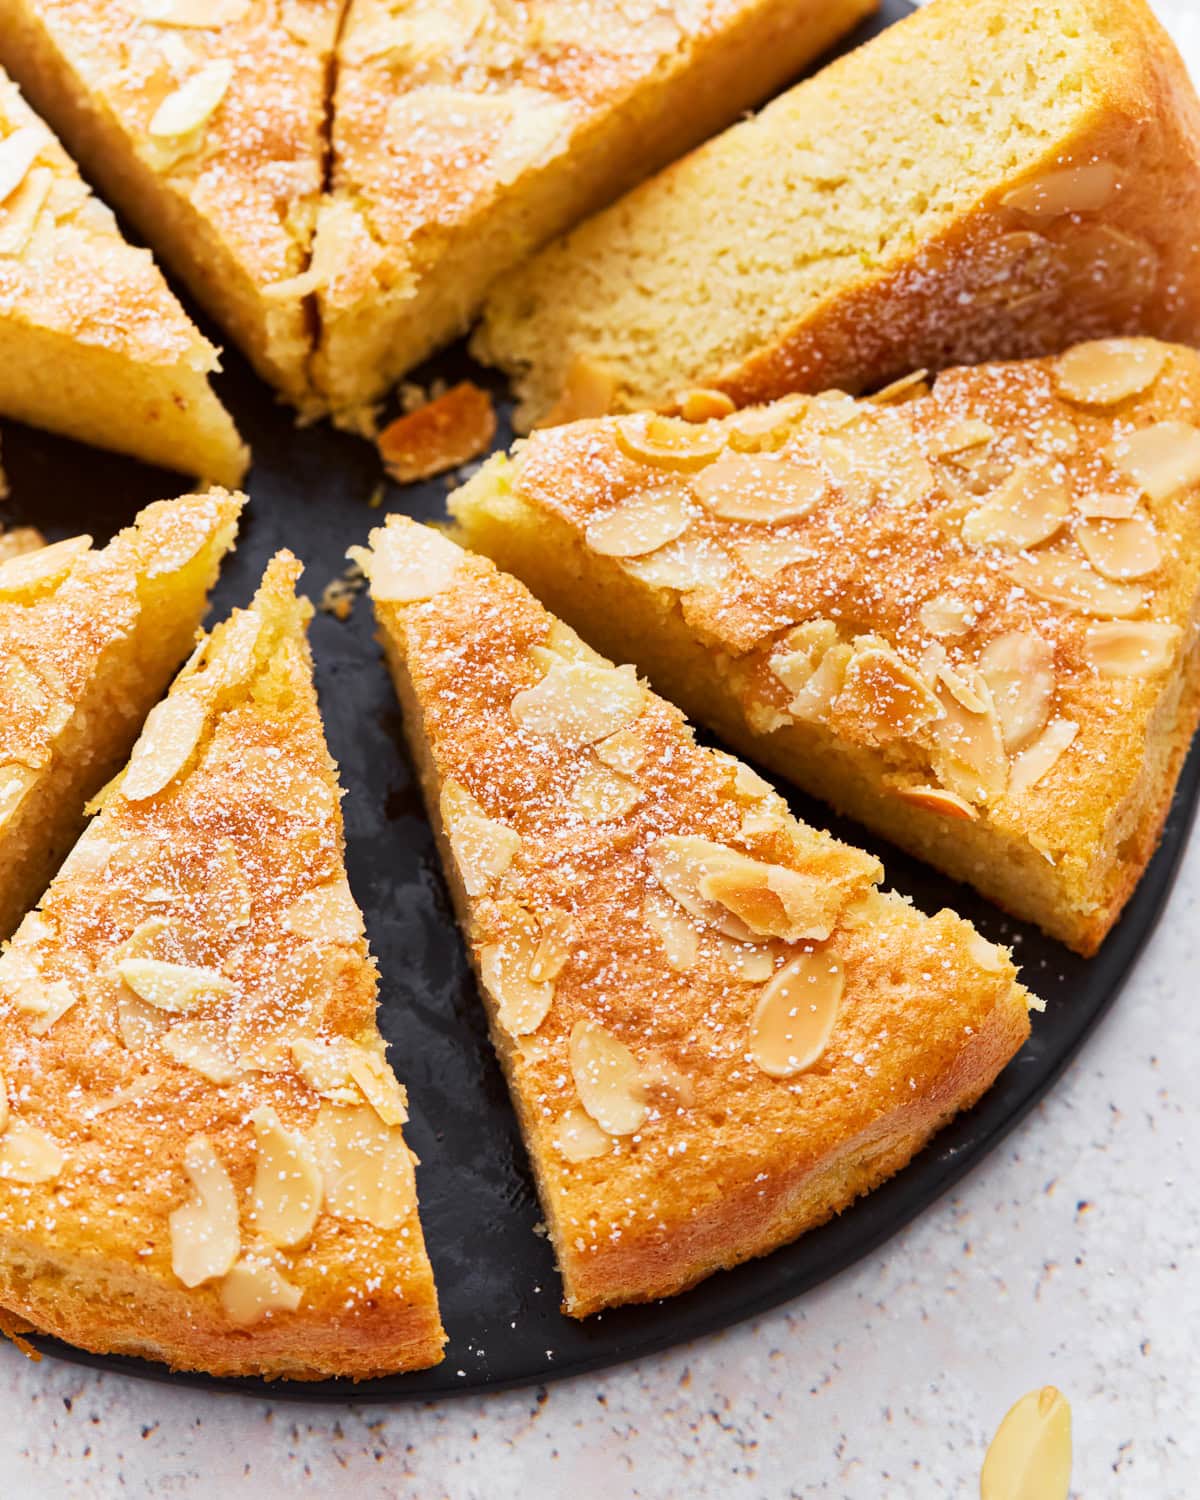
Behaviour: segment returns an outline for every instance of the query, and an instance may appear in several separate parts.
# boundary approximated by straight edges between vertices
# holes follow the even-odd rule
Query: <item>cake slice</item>
[[[219,1375],[367,1377],[437,1363],[445,1340],[417,1212],[413,1159],[402,1137],[406,1095],[387,1064],[376,1022],[376,973],[345,873],[337,775],[322,733],[305,630],[311,607],[293,595],[299,565],[284,552],[270,566],[255,600],[205,639],[147,724],[127,767],[101,798],[101,809],[35,912],[26,918],[0,964],[0,1306],[39,1329],[93,1351],[140,1355]]]
[[[0,71],[0,414],[216,483],[238,484],[250,460],[232,421],[207,381],[219,367],[217,351],[204,339],[167,286],[148,252],[128,245],[106,207],[93,197],[58,142],[27,106],[13,82]],[[0,52],[9,25],[0,11]]]
[[[1150,340],[1103,340],[1043,361],[950,370],[932,386],[903,381],[878,405],[827,392],[696,423],[645,413],[539,431],[508,460],[500,456],[450,502],[467,541],[519,576],[600,648],[635,660],[665,694],[755,758],[1085,954],[1097,950],[1152,856],[1200,710],[1200,355]]]
[[[145,719],[192,646],[223,556],[232,545],[244,497],[214,491],[151,505],[104,549],[94,549],[88,536],[77,537],[0,560],[0,938],[8,936],[36,899],[83,827],[84,804],[121,768]]]
[[[575,384],[602,393],[611,411],[661,405],[686,386],[718,387],[742,404],[832,386],[858,391],[878,387],[916,367],[1040,355],[1101,335],[1144,333],[1191,342],[1200,337],[1200,266],[1194,227],[1200,215],[1200,109],[1184,65],[1144,0],[937,0],[667,170],[502,281],[491,298],[476,350],[517,377],[526,419],[541,418]]]
[[[879,861],[794,820],[780,797],[744,764],[696,745],[680,712],[590,650],[513,579],[434,532],[394,515],[357,556],[369,576],[381,633],[449,879],[528,1148],[573,1316],[679,1292],[715,1270],[770,1251],[823,1221],[901,1168],[937,1129],[984,1092],[1027,1036],[1029,1000],[1006,953],[947,910],[927,919],[898,895],[881,893]]]
[[[685,6],[581,0],[534,0],[518,6],[491,0],[351,1],[339,47],[333,119],[333,187],[320,215],[313,263],[322,336],[314,371],[324,397],[351,424],[404,373],[468,327],[491,284],[544,242],[772,93],[876,6],[879,0],[704,0]]]
[[[248,356],[260,374],[303,410],[313,401],[306,371],[313,344],[307,279],[313,230],[324,179],[327,99],[334,46],[343,0],[37,0],[0,0],[0,63],[7,67],[95,182]]]

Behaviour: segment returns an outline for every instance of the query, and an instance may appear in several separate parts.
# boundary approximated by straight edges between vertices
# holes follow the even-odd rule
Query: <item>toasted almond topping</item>
[[[1107,205],[1117,190],[1119,181],[1117,169],[1111,162],[1101,161],[1057,169],[1010,190],[1003,199],[1004,206],[1018,211],[1036,222],[1045,222],[1063,215],[1099,212]]]
[[[489,818],[475,798],[456,780],[447,777],[440,796],[440,813],[453,856],[468,895],[474,897],[484,894],[493,883],[504,875],[521,846],[520,836],[503,822]]]
[[[1069,417],[1052,413],[1038,414],[1029,432],[1031,444],[1037,452],[1060,458],[1071,456],[1079,452],[1082,442],[1078,428]]]
[[[678,972],[687,972],[695,966],[699,950],[699,934],[678,903],[661,891],[651,888],[644,897],[642,913],[646,926],[661,942],[669,967]]]
[[[207,720],[207,707],[201,699],[188,692],[175,692],[155,707],[149,715],[120,784],[120,792],[128,802],[144,801],[162,791],[183,772],[199,745]]]
[[[557,400],[538,424],[539,427],[550,427],[573,421],[603,417],[609,410],[618,391],[618,382],[612,371],[601,363],[577,354],[572,359],[568,367],[563,388]]]
[[[1069,1405],[1057,1389],[1050,1385],[1023,1397],[1007,1412],[985,1456],[980,1485],[981,1500],[1068,1500],[1072,1463],[1071,1416]]]
[[[1033,547],[1052,538],[1062,527],[1071,512],[1071,497],[1046,469],[1031,465],[1021,465],[979,507],[964,519],[962,535],[969,544],[979,546],[996,546],[1015,551]]]
[[[239,1261],[222,1279],[219,1290],[221,1303],[230,1321],[240,1328],[253,1326],[277,1311],[295,1311],[302,1299],[301,1289],[288,1282],[275,1267],[265,1260],[247,1257]]]
[[[282,923],[284,930],[306,938],[334,942],[353,943],[363,936],[362,917],[346,878],[343,876],[307,891],[294,901],[285,914]]]
[[[928,378],[930,373],[928,369],[919,369],[895,380],[866,398],[873,405],[897,405],[929,394]]]
[[[415,1181],[412,1157],[398,1128],[386,1126],[371,1107],[344,1108],[323,1101],[310,1137],[324,1181],[325,1209],[335,1217],[363,1220],[382,1230],[398,1229],[413,1212],[415,1201]]]
[[[496,1004],[500,1022],[511,1036],[522,1036],[536,1031],[549,1012],[554,996],[554,984],[551,980],[531,978],[534,971],[541,972],[537,963],[540,941],[540,928],[531,916],[517,908],[511,926],[500,941],[484,945],[479,952],[480,971],[484,985]]]
[[[812,1067],[823,1055],[835,1026],[844,987],[844,970],[834,955],[824,950],[801,953],[776,974],[764,989],[750,1024],[749,1054],[762,1071],[775,1078],[791,1077]]]
[[[563,912],[543,913],[539,919],[539,941],[528,971],[529,980],[537,983],[556,980],[565,968],[570,958],[574,934],[574,924],[569,914]]]
[[[1166,350],[1161,344],[1149,339],[1108,339],[1077,345],[1058,358],[1055,367],[1055,379],[1059,392],[1068,399],[1082,404],[1107,407],[1144,392],[1156,381],[1166,363]]]
[[[795,565],[814,561],[820,554],[802,537],[785,532],[771,531],[742,539],[732,541],[731,545],[741,564],[752,576],[761,581],[769,581],[784,569]]]
[[[1001,725],[986,682],[979,673],[963,669],[973,691],[983,705],[983,712],[973,712],[943,685],[937,694],[944,715],[933,725],[935,747],[933,761],[938,778],[949,789],[971,803],[987,803],[1003,795],[1008,776],[1008,763],[1003,744]]]
[[[234,64],[228,59],[216,59],[205,64],[182,85],[162,100],[151,119],[148,128],[150,136],[159,141],[176,141],[202,128],[219,108],[233,80]]]
[[[931,457],[950,456],[991,443],[996,435],[994,429],[985,422],[975,419],[968,419],[955,422],[943,430],[933,433],[928,441],[928,452]]]
[[[793,696],[788,711],[796,717],[819,719],[825,717],[842,687],[846,669],[852,654],[849,646],[838,646],[838,628],[833,621],[819,619],[806,622],[789,631],[768,661],[769,670]]]
[[[161,1011],[142,1000],[128,990],[124,990],[118,997],[116,1008],[116,1022],[118,1032],[125,1047],[131,1051],[140,1053],[155,1045],[171,1026],[169,1013]]]
[[[709,943],[715,946],[715,965],[723,969],[728,976],[738,982],[752,984],[763,984],[773,976],[776,966],[775,959],[778,945],[762,944],[755,946],[739,943],[720,934],[714,934],[709,939]]]
[[[362,1094],[385,1126],[400,1126],[408,1120],[408,1097],[406,1091],[396,1078],[383,1053],[348,1041],[345,1045],[346,1069]]]
[[[0,830],[13,817],[38,779],[37,772],[21,764],[0,765]]]
[[[977,931],[973,930],[968,934],[967,943],[970,955],[979,968],[989,973],[1000,973],[1009,967],[1009,959],[1004,949],[990,942]]]
[[[968,633],[975,619],[974,611],[965,601],[949,594],[942,594],[925,602],[919,610],[918,619],[923,628],[937,639],[956,639]]]
[[[648,586],[685,592],[695,589],[716,588],[727,579],[733,567],[732,559],[717,542],[705,536],[685,536],[642,558],[621,560],[621,567]]]
[[[76,562],[91,550],[92,540],[90,536],[82,535],[10,557],[0,564],[0,601],[24,601],[31,597],[48,591],[65,578]]]
[[[808,514],[826,496],[826,480],[821,470],[814,466],[801,464],[778,455],[726,452],[691,479],[692,489],[707,509],[723,519],[766,524],[798,519]]]
[[[740,942],[754,943],[756,934],[744,921],[718,900],[701,895],[701,882],[730,857],[737,858],[737,852],[705,838],[696,836],[664,836],[654,841],[648,848],[648,861],[650,873],[669,895],[687,911],[705,924]]]
[[[295,1038],[290,1045],[290,1054],[297,1072],[314,1091],[333,1102],[344,1104],[359,1104],[359,1090],[350,1077],[347,1049],[351,1044],[343,1037],[329,1039],[313,1038]]]
[[[938,700],[921,676],[886,643],[867,637],[856,643],[843,675],[841,688],[832,704],[831,711],[850,732],[868,744],[883,745],[898,739],[912,739],[941,715]]]
[[[210,969],[148,958],[125,958],[116,965],[116,970],[122,980],[141,999],[157,1009],[175,1013],[186,1013],[233,994],[233,985],[222,974]]]
[[[1008,571],[1018,585],[1037,597],[1066,607],[1084,615],[1102,618],[1119,618],[1135,614],[1147,603],[1144,589],[1133,583],[1119,583],[1108,580],[1071,554],[1061,550],[1049,549],[1028,558],[1018,557],[1008,562]]]
[[[27,170],[18,188],[0,204],[0,256],[21,257],[39,224],[43,210],[51,199],[52,190],[61,183],[49,167],[35,166]],[[0,537],[0,557],[15,555],[44,544],[44,540],[33,528],[18,528]],[[0,487],[4,484],[0,470]]]
[[[1112,580],[1141,579],[1157,571],[1162,562],[1162,550],[1154,524],[1147,515],[1138,514],[1128,519],[1112,520],[1085,520],[1076,527],[1077,538],[1089,560],[1099,573]]]
[[[243,19],[250,11],[250,0],[141,0],[141,9],[144,19],[155,24],[177,28],[216,29]]]
[[[897,797],[927,811],[934,812],[955,820],[976,821],[979,815],[968,801],[954,793],[941,788],[928,786],[905,786],[897,789]]]
[[[618,731],[635,721],[645,708],[646,696],[632,668],[611,668],[571,662],[556,662],[538,684],[516,693],[509,710],[522,731],[560,741],[572,748],[581,748]]]
[[[231,1083],[237,1075],[237,1065],[222,1045],[222,1038],[211,1023],[199,1018],[178,1023],[163,1034],[160,1039],[161,1048],[176,1062],[190,1069],[219,1086],[225,1086]]]
[[[53,1181],[61,1174],[66,1162],[65,1153],[45,1131],[29,1123],[9,1117],[6,1129],[0,1139],[0,1180],[32,1185]]]
[[[816,404],[811,398],[801,395],[792,395],[765,405],[746,408],[735,413],[722,423],[723,432],[730,446],[740,451],[764,451],[784,441],[799,417]]]
[[[1092,492],[1076,499],[1075,508],[1078,513],[1086,518],[1115,520],[1128,519],[1136,513],[1141,502],[1140,494],[1132,490],[1121,492],[1109,490]]]
[[[1116,621],[1094,624],[1087,631],[1086,653],[1089,663],[1103,678],[1153,677],[1165,672],[1172,663],[1182,632],[1179,626],[1149,622]]]
[[[0,140],[0,205],[4,204],[22,184],[44,146],[48,143],[49,133],[42,127],[31,124],[19,127]]]
[[[647,751],[646,743],[635,728],[627,728],[596,742],[593,746],[593,752],[603,763],[626,776],[635,776],[645,762]]]
[[[44,1034],[69,1010],[75,1005],[79,997],[67,982],[60,980],[47,985],[35,980],[22,985],[17,991],[14,999],[15,1009],[33,1017],[29,1024],[29,1030],[36,1035]]]
[[[612,1137],[602,1130],[583,1109],[573,1106],[561,1118],[554,1137],[554,1143],[561,1155],[574,1164],[608,1154],[612,1147]]]
[[[1005,749],[1010,753],[1021,748],[1042,730],[1048,718],[1055,689],[1054,649],[1039,637],[1028,632],[1010,632],[990,642],[980,658],[980,669],[990,691],[1000,722]]]
[[[234,692],[250,682],[257,666],[258,650],[263,635],[263,620],[261,614],[253,609],[235,611],[201,646],[205,668],[202,682],[197,684],[202,693],[206,691],[211,702],[222,694]]]
[[[1040,736],[1014,758],[1009,779],[1009,793],[1013,796],[1020,796],[1027,792],[1048,774],[1077,737],[1079,730],[1078,724],[1062,718],[1056,718],[1050,722]]]
[[[569,1043],[570,1067],[583,1107],[592,1119],[612,1137],[634,1134],[644,1123],[648,1110],[639,1065],[630,1049],[602,1026],[591,1020],[580,1020],[572,1027]]]
[[[185,1147],[183,1165],[192,1187],[192,1197],[169,1215],[173,1270],[178,1279],[189,1289],[226,1275],[236,1262],[240,1248],[237,1196],[229,1174],[206,1136],[199,1134],[190,1138]]]
[[[379,603],[408,604],[428,600],[449,589],[464,559],[464,552],[447,538],[429,528],[407,528],[402,533],[384,526],[371,534],[371,549],[350,548],[347,555],[361,566],[371,582],[371,595]]]
[[[715,425],[697,424],[652,413],[635,415],[617,422],[615,432],[617,444],[628,457],[653,466],[677,470],[692,470],[703,466],[718,456],[725,445],[721,428]]]
[[[1200,429],[1189,423],[1178,421],[1164,421],[1139,430],[1111,444],[1103,455],[1114,467],[1134,481],[1151,500],[1159,502],[1168,500],[1181,490],[1200,485]]]
[[[692,422],[702,422],[722,418],[732,414],[737,409],[734,401],[722,391],[706,388],[695,388],[682,393],[677,399],[679,413],[684,420]]]
[[[601,555],[617,557],[634,557],[653,552],[680,536],[688,527],[693,513],[684,489],[659,487],[647,490],[610,510],[592,514],[585,531],[585,540],[591,550]]]
[[[636,782],[603,764],[584,764],[569,795],[572,809],[590,823],[615,821],[628,815],[644,796]]]
[[[831,932],[846,898],[829,879],[801,873],[784,866],[765,863],[729,850],[706,857],[705,870],[698,883],[699,897],[726,907],[756,935],[794,942],[806,939],[825,940]]]
[[[378,436],[378,450],[389,475],[398,483],[405,484],[420,481],[459,467],[487,451],[496,432],[496,419],[491,397],[487,391],[466,380],[434,399],[390,423]]]
[[[321,1207],[323,1192],[321,1175],[312,1146],[301,1133],[285,1129],[272,1107],[262,1105],[251,1113],[250,1120],[254,1128],[257,1154],[252,1201],[255,1227],[274,1245],[286,1248],[303,1246],[310,1237]]]

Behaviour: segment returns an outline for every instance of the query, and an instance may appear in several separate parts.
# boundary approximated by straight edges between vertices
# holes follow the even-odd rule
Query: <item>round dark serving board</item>
[[[1189,758],[1159,851],[1120,924],[1097,958],[1085,962],[1029,928],[1006,919],[971,891],[946,880],[796,794],[790,799],[798,815],[882,855],[890,882],[928,912],[951,905],[997,941],[1014,944],[1028,985],[1048,1003],[1029,1043],[979,1105],[948,1128],[905,1171],[835,1221],[772,1255],[711,1278],[689,1294],[658,1304],[612,1311],[580,1324],[559,1313],[560,1286],[521,1142],[451,912],[432,838],[403,745],[398,707],[374,641],[371,609],[361,597],[347,623],[318,612],[311,632],[329,742],[342,774],[350,876],[382,974],[380,1022],[413,1108],[407,1137],[418,1155],[421,1213],[450,1339],[445,1361],[433,1370],[369,1382],[275,1383],[178,1374],[141,1360],[90,1355],[41,1336],[33,1341],[47,1353],[99,1368],[194,1386],[311,1401],[425,1400],[464,1391],[539,1383],[635,1359],[765,1312],[832,1277],[882,1245],[980,1162],[1051,1087],[1114,999],[1162,911],[1185,846],[1200,787],[1200,749]],[[231,349],[219,387],[255,453],[242,536],[214,594],[213,620],[248,601],[270,555],[286,545],[308,565],[303,587],[315,598],[345,567],[344,553],[391,509],[440,520],[450,481],[387,489],[382,510],[368,505],[382,475],[373,447],[322,425],[301,431]],[[104,541],[146,502],[184,489],[179,478],[5,423],[3,457],[13,491],[0,516],[7,524],[33,523],[55,538],[87,531]],[[502,390],[456,349],[419,374],[422,379],[468,375]],[[853,39],[860,40],[910,10],[903,0],[885,0],[880,19]]]

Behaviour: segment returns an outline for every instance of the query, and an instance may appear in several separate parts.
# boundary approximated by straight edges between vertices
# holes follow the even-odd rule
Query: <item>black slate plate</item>
[[[427,1399],[468,1390],[539,1383],[634,1359],[757,1315],[815,1286],[876,1249],[978,1164],[1051,1087],[1116,995],[1163,908],[1185,846],[1200,787],[1200,748],[1188,761],[1162,846],[1121,923],[1097,959],[1085,962],[1028,928],[1010,922],[970,891],[933,873],[798,795],[791,799],[797,814],[882,854],[890,882],[929,912],[951,904],[997,941],[1015,943],[1028,983],[1049,1003],[1032,1039],[989,1095],[887,1185],[827,1226],[764,1259],[714,1277],[693,1292],[665,1303],[607,1313],[580,1325],[559,1314],[559,1283],[548,1242],[536,1233],[541,1211],[450,910],[429,829],[402,743],[399,713],[375,644],[370,608],[361,600],[347,624],[318,613],[311,631],[330,746],[342,769],[350,876],[383,974],[380,1021],[414,1110],[407,1136],[420,1158],[421,1212],[451,1341],[443,1364],[431,1371],[361,1384],[272,1385],[178,1374],[139,1360],[88,1355],[45,1337],[34,1340],[46,1352],[89,1366],[201,1387],[304,1400],[344,1401]],[[309,564],[305,585],[314,598],[342,570],[344,554],[383,515],[367,504],[381,477],[373,448],[323,426],[301,431],[232,353],[220,387],[256,454],[242,539],[215,592],[214,618],[247,601],[271,553],[288,545]],[[5,427],[4,458],[14,497],[0,512],[6,522],[35,522],[55,538],[86,530],[104,540],[149,500],[179,492],[178,479],[29,430]],[[436,482],[386,493],[385,508],[440,519],[448,484]],[[474,374],[461,351],[451,351],[421,376]],[[882,20],[895,20],[910,8],[901,0],[886,0]]]

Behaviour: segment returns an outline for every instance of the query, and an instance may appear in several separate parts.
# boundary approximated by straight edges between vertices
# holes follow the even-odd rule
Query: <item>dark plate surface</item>
[[[905,1171],[836,1221],[767,1258],[713,1277],[693,1292],[665,1303],[607,1313],[580,1325],[559,1313],[560,1289],[525,1156],[449,906],[428,824],[402,742],[398,708],[375,644],[370,608],[361,600],[346,624],[318,612],[311,631],[330,746],[341,767],[350,875],[382,973],[380,1021],[398,1072],[410,1089],[413,1116],[407,1137],[423,1163],[418,1175],[422,1217],[451,1341],[443,1364],[430,1371],[363,1384],[271,1385],[179,1374],[139,1360],[87,1355],[45,1337],[34,1340],[45,1351],[83,1364],[196,1386],[305,1400],[424,1400],[467,1390],[543,1382],[637,1358],[752,1317],[819,1284],[877,1248],[977,1165],[1049,1089],[1113,1000],[1162,910],[1184,849],[1200,786],[1200,750],[1187,763],[1161,848],[1121,923],[1097,959],[1085,962],[1026,927],[1008,921],[973,893],[933,873],[798,795],[790,799],[797,814],[882,854],[891,883],[928,912],[950,904],[997,941],[1014,943],[1028,983],[1049,1005],[1030,1042],[982,1103],[947,1129]],[[368,503],[381,478],[373,448],[323,426],[301,431],[232,353],[220,388],[256,454],[242,539],[214,595],[214,619],[247,602],[270,554],[287,545],[308,563],[305,586],[314,598],[344,568],[344,552],[382,518]],[[178,479],[27,430],[5,426],[4,460],[14,496],[0,511],[5,522],[35,522],[55,538],[87,530],[101,540],[131,519],[141,503],[180,491]],[[436,481],[404,490],[389,486],[383,507],[440,519],[448,483]],[[421,375],[454,377],[469,370],[465,356],[454,351]],[[901,0],[887,0],[882,15],[892,21],[910,9]]]

